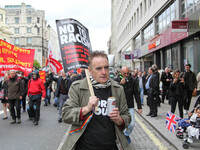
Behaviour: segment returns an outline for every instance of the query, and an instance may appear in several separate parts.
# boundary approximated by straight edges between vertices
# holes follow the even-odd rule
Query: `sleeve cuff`
[[[122,117],[122,121],[123,121],[121,125],[122,126],[117,126],[122,130],[123,129],[125,125],[124,120]]]
[[[80,111],[80,115],[79,120],[82,121],[86,119],[86,116],[83,116],[82,112],[83,106]]]

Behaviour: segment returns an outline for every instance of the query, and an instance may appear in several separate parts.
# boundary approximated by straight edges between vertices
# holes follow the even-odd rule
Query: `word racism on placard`
[[[77,21],[73,19],[66,19],[62,20],[58,20],[56,21],[58,34],[60,47],[63,64],[63,65],[65,72],[79,68],[87,68],[88,66],[88,57],[91,51],[91,47],[88,30],[82,24]]]
[[[20,48],[8,43],[7,42],[0,39],[0,72],[2,76],[5,71],[6,73],[6,70],[12,70],[10,69],[16,70],[23,71],[25,76],[32,71],[33,62],[34,58],[35,50],[29,49]]]

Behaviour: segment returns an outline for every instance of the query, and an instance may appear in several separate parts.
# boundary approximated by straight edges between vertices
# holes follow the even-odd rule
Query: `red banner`
[[[40,79],[44,82],[42,83],[46,83],[45,71],[39,71]]]
[[[0,74],[1,72],[0,76],[4,76],[3,75],[6,71],[7,70],[16,70],[23,71],[25,76],[29,76],[28,75],[32,70],[34,59],[35,50],[33,49],[26,49],[17,47],[11,44],[6,42],[6,41],[0,39]]]

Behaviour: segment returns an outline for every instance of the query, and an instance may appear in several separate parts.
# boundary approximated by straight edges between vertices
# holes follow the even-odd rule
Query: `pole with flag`
[[[63,67],[61,63],[55,59],[55,55],[54,57],[52,50],[51,43],[49,40],[48,47],[48,58],[45,65],[46,67],[48,65],[53,71],[53,72],[57,73],[63,69]]]

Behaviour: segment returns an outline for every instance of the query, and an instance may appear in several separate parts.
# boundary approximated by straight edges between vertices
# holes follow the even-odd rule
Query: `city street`
[[[2,120],[3,116],[2,111],[2,105],[1,103],[0,110],[1,113],[0,118],[0,128],[1,126],[0,133],[0,149],[3,150],[56,150],[60,143],[68,128],[68,125],[63,123],[58,123],[58,110],[53,105],[45,107],[43,102],[41,105],[41,115],[40,119],[39,124],[38,126],[35,126],[31,120],[29,120],[27,112],[23,113],[21,113],[21,117],[22,123],[20,124],[10,124],[11,120],[10,114],[8,115],[8,119],[6,120]]]
[[[1,126],[0,133],[0,139],[1,150],[8,150],[6,149],[13,150],[59,150],[63,143],[66,137],[66,133],[68,130],[69,125],[62,123],[58,123],[57,118],[58,114],[58,110],[54,106],[50,106],[44,107],[42,102],[41,109],[41,118],[38,126],[35,126],[32,121],[30,121],[28,117],[27,112],[22,113],[22,124],[15,124],[11,125],[10,123],[11,119],[10,114],[7,120],[2,120],[3,116],[2,105],[0,107],[0,118],[1,116],[0,125]],[[141,115],[135,112],[135,118],[136,120],[134,130],[130,136],[132,141],[131,144],[132,149],[138,149],[142,150],[151,149],[153,150],[158,149],[168,149],[172,150],[177,149],[183,149],[182,146],[183,140],[177,138],[175,134],[168,131],[165,127],[165,122],[166,112],[170,110],[170,106],[166,102],[162,106],[158,108],[158,117],[154,118],[148,117],[146,115],[149,109],[145,104],[143,107],[143,114]],[[198,149],[200,142],[196,140],[195,143],[190,145],[190,149],[193,150]],[[192,108],[196,97],[193,97],[191,107]]]

